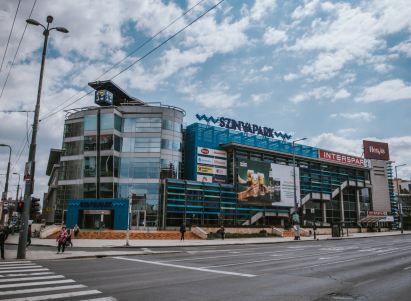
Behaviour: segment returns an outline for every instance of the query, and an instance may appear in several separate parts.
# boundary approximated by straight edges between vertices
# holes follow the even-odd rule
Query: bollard
[[[314,229],[314,240],[316,240],[316,231]]]
[[[15,225],[13,223],[12,230],[12,235],[14,235],[15,229]]]

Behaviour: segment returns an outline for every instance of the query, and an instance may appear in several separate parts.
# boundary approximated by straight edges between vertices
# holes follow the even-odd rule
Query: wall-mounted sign
[[[213,174],[220,175],[227,175],[227,169],[218,167],[213,167]]]
[[[25,164],[24,181],[29,181],[31,177],[32,167],[32,162],[26,162]]]
[[[379,142],[367,141],[363,140],[364,150],[364,157],[369,159],[388,160],[389,160],[389,152],[388,143]]]
[[[207,166],[203,166],[197,165],[197,171],[198,173],[213,174],[213,167]]]
[[[386,216],[387,214],[387,212],[373,211],[367,211],[367,215],[380,216]]]
[[[223,166],[225,167],[227,166],[227,162],[226,160],[218,159],[214,158],[213,161],[213,165]]]
[[[213,183],[226,184],[227,182],[227,178],[225,177],[219,177],[214,176],[212,177],[212,181]]]
[[[197,149],[197,153],[201,155],[211,156],[227,158],[227,152],[225,151],[218,150],[206,148],[198,147]]]
[[[284,134],[280,132],[275,132],[273,128],[262,127],[255,124],[245,123],[241,121],[237,121],[233,119],[222,117],[220,117],[219,122],[219,126],[222,127],[229,129],[237,130],[245,132],[272,138],[280,137],[284,139],[291,139],[291,135]]]
[[[106,90],[100,90],[95,92],[95,103],[101,105],[113,105],[113,93],[110,92]]]
[[[197,163],[199,163],[213,165],[213,160],[214,160],[213,158],[198,156],[197,159]]]
[[[210,176],[202,175],[197,175],[197,181],[202,182],[212,183],[212,178],[214,177]]]
[[[345,163],[360,166],[365,166],[365,162],[364,158],[354,157],[355,156],[345,155],[341,154],[323,150],[319,150],[318,154],[320,159],[324,159],[338,162],[343,163]]]

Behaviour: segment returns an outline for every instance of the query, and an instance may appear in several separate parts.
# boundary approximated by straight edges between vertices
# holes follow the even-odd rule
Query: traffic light
[[[15,210],[19,213],[23,213],[24,209],[24,202],[18,202],[17,205],[17,210]]]
[[[38,214],[36,213],[40,211],[40,203],[39,205],[40,200],[41,199],[32,197],[31,199],[30,216],[33,214]]]

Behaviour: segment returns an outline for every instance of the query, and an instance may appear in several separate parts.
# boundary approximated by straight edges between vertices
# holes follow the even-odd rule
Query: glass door
[[[134,210],[131,213],[131,218],[130,229],[133,230],[145,230],[147,225],[146,220],[146,211],[142,211]]]

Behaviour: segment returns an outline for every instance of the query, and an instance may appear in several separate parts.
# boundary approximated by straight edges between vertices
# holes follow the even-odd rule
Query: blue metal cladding
[[[72,228],[79,223],[79,218],[82,210],[109,210],[114,211],[114,215],[113,230],[127,230],[127,223],[128,199],[71,199],[68,201],[67,220],[66,224],[68,228]]]
[[[196,161],[197,147],[201,147],[215,149],[219,149],[219,144],[236,143],[288,153],[292,154],[292,143],[281,140],[260,136],[252,134],[199,123],[194,123],[186,127],[186,151],[185,174],[187,180],[197,180]],[[295,154],[313,158],[318,158],[318,148],[297,144],[295,144]]]

